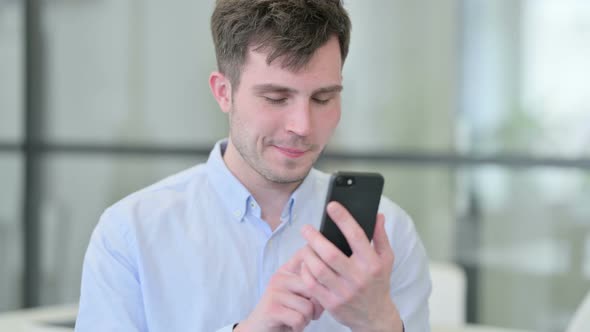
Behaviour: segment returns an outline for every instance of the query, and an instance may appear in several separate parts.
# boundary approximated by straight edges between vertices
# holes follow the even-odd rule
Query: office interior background
[[[338,169],[380,171],[386,178],[385,193],[411,214],[432,260],[456,262],[467,274],[467,319],[472,322],[541,331],[562,331],[590,287],[590,34],[590,2],[583,0],[368,0],[345,0],[353,22],[351,49],[344,70],[343,115],[341,124],[318,167],[329,172]],[[216,63],[208,24],[214,1],[104,0],[0,0],[0,311],[36,306],[78,302],[82,260],[90,235],[103,209],[126,195],[164,177],[205,160],[213,143],[227,134],[227,122],[210,93],[207,80]]]

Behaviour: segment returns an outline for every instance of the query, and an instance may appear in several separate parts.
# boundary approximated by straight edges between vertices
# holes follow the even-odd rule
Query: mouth
[[[297,149],[273,145],[273,147],[277,149],[279,152],[288,157],[294,159],[299,158],[305,154],[308,150]]]

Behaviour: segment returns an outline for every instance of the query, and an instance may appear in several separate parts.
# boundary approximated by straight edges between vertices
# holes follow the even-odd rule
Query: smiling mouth
[[[295,149],[273,145],[276,149],[284,155],[290,158],[298,158],[304,155],[308,150]]]

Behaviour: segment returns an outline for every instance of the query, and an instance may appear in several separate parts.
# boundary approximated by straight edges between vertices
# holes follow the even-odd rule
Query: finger
[[[373,237],[373,245],[375,250],[379,256],[389,255],[393,255],[393,253],[390,242],[385,229],[385,218],[383,214],[379,213],[377,219]]]
[[[312,292],[307,288],[300,275],[286,271],[282,271],[273,276],[271,280],[272,286],[273,288],[281,290],[285,290],[289,292],[308,299],[313,297]]]
[[[313,308],[313,314],[312,319],[315,320],[319,319],[323,313],[324,312],[324,308],[323,307],[316,298],[311,298],[310,301],[312,302]]]
[[[299,276],[300,272],[298,272],[297,274],[287,271],[288,267],[286,263],[285,270],[281,272],[281,279],[278,283],[278,286],[283,288],[294,294],[299,295],[310,301],[312,305],[312,314],[311,319],[316,320],[320,318],[324,310],[324,309],[321,305],[317,300],[313,298],[313,294],[306,286],[300,275]],[[303,257],[302,252],[306,250],[312,250],[305,247],[300,249],[296,255],[297,257],[294,261],[302,262]],[[300,271],[301,263],[298,263],[299,271]]]
[[[284,271],[294,273],[299,273],[301,267],[302,259],[301,250],[300,250],[295,253],[292,258],[279,268],[280,271]]]
[[[304,225],[302,229],[302,234],[308,242],[308,246],[332,269],[339,275],[348,275],[350,269],[349,258],[329,240],[325,238],[322,234],[312,227],[308,225]],[[303,249],[301,253],[302,257],[307,256]]]
[[[332,303],[335,303],[337,299],[336,295],[332,293],[323,285],[316,280],[307,266],[304,262],[301,269],[301,275],[303,280],[308,288],[313,292],[314,296],[313,298],[320,304],[322,308],[330,308]]]
[[[277,310],[274,314],[274,319],[281,324],[285,325],[289,331],[299,332],[304,330],[304,328],[308,325],[309,321],[305,319],[305,318],[302,314],[295,310],[291,309],[287,307],[283,307],[281,310]]]
[[[302,269],[304,265],[312,276],[316,280],[331,292],[342,295],[345,294],[350,287],[346,280],[344,275],[339,275],[317,255],[311,247],[305,246],[303,253],[303,260]]]
[[[281,305],[298,313],[303,316],[304,320],[306,324],[313,319],[314,313],[314,306],[312,302],[307,298],[291,293],[287,292],[281,292],[277,294],[279,296]]]
[[[370,242],[367,236],[356,220],[352,216],[340,203],[333,201],[327,205],[327,212],[331,218],[336,224],[345,237],[352,250],[353,254],[359,255],[363,257],[369,257],[373,252]]]

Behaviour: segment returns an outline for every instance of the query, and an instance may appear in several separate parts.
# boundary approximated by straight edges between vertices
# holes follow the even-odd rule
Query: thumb
[[[289,260],[282,266],[280,268],[281,271],[288,272],[296,274],[299,274],[303,260],[303,256],[302,252],[304,248],[298,250]]]

